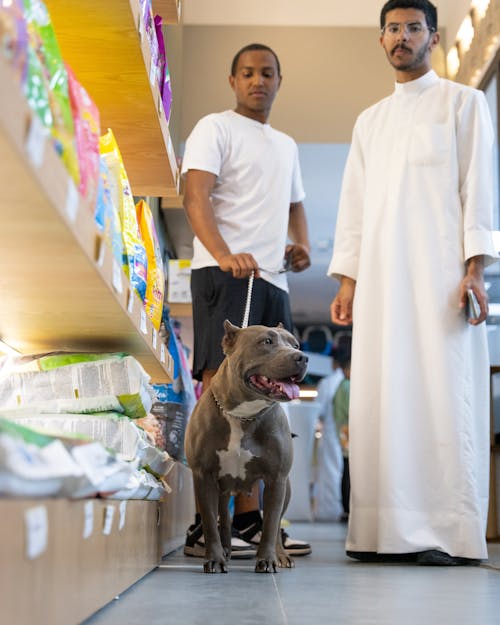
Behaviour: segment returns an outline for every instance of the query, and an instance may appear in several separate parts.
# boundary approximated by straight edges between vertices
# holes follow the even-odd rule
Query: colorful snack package
[[[42,124],[50,132],[53,126],[53,117],[49,101],[49,94],[46,85],[44,71],[39,58],[32,46],[29,46],[27,52],[27,74],[24,89],[26,99],[31,109],[36,113]]]
[[[99,147],[100,125],[99,111],[83,86],[79,83],[70,67],[66,64],[68,76],[69,95],[74,124],[76,145],[79,163],[80,177],[79,190],[82,196],[89,200],[90,204],[94,207],[99,179],[100,157]]]
[[[121,229],[124,247],[123,264],[124,271],[129,278],[131,284],[138,294],[142,301],[144,301],[146,290],[147,268],[147,254],[143,243],[141,239],[134,202],[127,175],[119,149],[112,131],[108,129],[107,133],[100,138],[100,150],[109,171],[109,178],[112,200],[118,208],[118,212],[120,217]]]
[[[24,18],[24,10],[22,0],[0,0],[0,53],[7,59],[14,70],[18,83],[24,85],[26,80],[28,39],[27,28]]]
[[[156,15],[154,19],[159,51],[159,85],[165,117],[168,123],[170,119],[172,104],[172,93],[170,77],[162,28],[162,16]]]
[[[121,229],[121,224],[118,209],[113,200],[110,185],[110,174],[104,158],[101,155],[99,163],[100,168],[97,192],[95,219],[98,229],[104,233],[104,239],[113,252],[113,255],[121,268],[124,255],[124,247]]]
[[[146,312],[156,329],[159,330],[162,316],[165,287],[165,278],[161,253],[152,213],[150,207],[142,198],[136,205],[137,216],[141,235],[146,249],[148,268],[147,275],[146,292],[144,302]]]
[[[49,102],[53,120],[53,124],[51,130],[56,150],[61,157],[67,169],[77,186],[79,185],[80,177],[75,142],[73,121],[69,99],[68,86],[68,77],[47,8],[41,0],[24,0],[25,14],[28,30],[29,42],[39,59],[42,67],[46,86],[49,96]]]
[[[151,60],[150,79],[155,79],[160,89],[161,89],[159,79],[160,77],[159,70],[159,50],[157,36],[153,14],[151,0],[140,0],[141,14],[141,18],[151,55]]]

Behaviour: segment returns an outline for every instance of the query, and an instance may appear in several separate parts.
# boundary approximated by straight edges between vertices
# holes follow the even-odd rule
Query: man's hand
[[[260,272],[257,263],[252,255],[248,253],[241,253],[237,254],[226,254],[217,258],[217,261],[221,270],[225,272],[231,272],[234,278],[246,278],[250,276],[253,270],[255,273],[255,278],[260,278]]]
[[[287,244],[285,251],[285,256],[290,258],[291,267],[290,267],[293,272],[299,272],[303,271],[308,268],[311,264],[309,249],[304,245],[296,243],[292,244]]]
[[[352,324],[352,309],[355,291],[356,281],[343,275],[341,281],[340,288],[332,302],[330,307],[332,323],[345,326]]]
[[[474,293],[478,301],[480,308],[480,316],[475,319],[469,318],[468,321],[471,325],[478,325],[487,319],[488,311],[488,296],[485,288],[483,275],[484,269],[484,258],[480,256],[470,258],[467,264],[467,272],[459,287],[459,306],[462,310],[466,308],[468,299],[467,290],[471,289]]]

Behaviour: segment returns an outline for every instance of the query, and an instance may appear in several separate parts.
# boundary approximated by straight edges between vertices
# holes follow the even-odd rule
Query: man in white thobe
[[[492,130],[486,100],[480,91],[439,78],[431,69],[430,56],[439,39],[436,8],[426,0],[391,0],[382,8],[380,42],[396,74],[395,92],[362,113],[357,120],[343,182],[332,261],[328,273],[340,280],[340,288],[330,307],[334,324],[353,325],[350,419],[351,507],[346,548],[349,556],[364,560],[410,560],[433,565],[476,564],[487,557],[485,537],[488,497],[489,440],[489,370],[485,323],[488,304],[483,277],[483,267],[498,258],[491,237],[492,189]],[[473,289],[481,311],[476,320],[466,316],[467,289]]]

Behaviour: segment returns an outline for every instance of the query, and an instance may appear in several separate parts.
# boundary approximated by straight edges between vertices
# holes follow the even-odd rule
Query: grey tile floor
[[[335,523],[293,523],[288,530],[291,536],[312,542],[313,554],[296,559],[296,568],[271,575],[254,574],[252,560],[232,561],[228,575],[206,575],[202,573],[202,560],[184,557],[180,549],[164,559],[163,564],[89,619],[83,625],[203,625],[214,623],[221,625],[491,625],[498,625],[500,621],[500,544],[489,544],[490,560],[479,567],[421,567],[410,564],[367,564],[347,559],[344,553],[345,526]]]

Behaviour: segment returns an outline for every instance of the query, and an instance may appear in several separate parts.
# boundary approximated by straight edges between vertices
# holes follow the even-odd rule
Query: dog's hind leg
[[[231,555],[231,518],[229,508],[230,493],[220,493],[219,498],[219,533],[225,557],[229,559]]]

